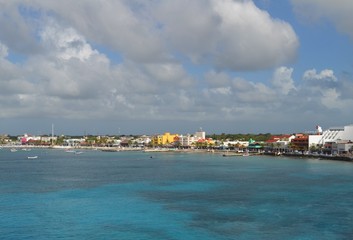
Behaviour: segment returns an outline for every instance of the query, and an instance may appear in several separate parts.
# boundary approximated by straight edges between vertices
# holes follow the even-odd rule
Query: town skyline
[[[201,127],[210,133],[288,133],[313,131],[316,125],[320,125],[325,129],[353,122],[353,112],[349,110],[353,104],[353,2],[341,0],[336,1],[298,0],[250,0],[140,1],[111,0],[101,1],[52,1],[44,0],[12,1],[0,0],[0,133],[20,135],[28,132],[34,134],[49,133],[53,122],[57,132],[67,135],[100,134],[153,134],[166,131],[191,133]]]

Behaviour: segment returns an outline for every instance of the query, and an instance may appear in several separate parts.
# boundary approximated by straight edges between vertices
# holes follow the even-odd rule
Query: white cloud
[[[3,44],[0,42],[0,58],[6,58],[8,55],[8,47]]]
[[[327,111],[343,111],[341,106],[348,107],[352,105],[351,84],[350,79],[340,79],[330,68],[319,71],[312,69],[304,72],[302,81],[293,81],[294,68],[278,67],[268,79],[259,79],[253,76],[260,76],[254,71],[251,80],[243,71],[276,67],[294,59],[299,42],[294,30],[288,23],[271,17],[268,13],[256,7],[252,1],[211,0],[179,1],[165,0],[148,1],[136,0],[74,1],[18,0],[4,3],[4,8],[9,14],[10,26],[5,26],[4,16],[0,14],[0,25],[9,36],[0,31],[0,98],[1,118],[10,117],[44,116],[86,119],[132,120],[136,119],[151,120],[183,120],[198,121],[226,119],[230,121],[248,123],[254,119],[273,124],[290,119],[294,122],[297,114],[321,114]],[[10,62],[17,54],[24,57],[17,63]],[[19,12],[16,4],[20,3],[27,13]]]
[[[349,35],[353,41],[353,14],[352,16],[353,8],[353,1],[349,0],[334,0],[336,1],[328,0],[292,0],[292,2],[298,15],[314,21],[317,21],[322,18],[326,18],[330,20],[334,23],[338,30]]]
[[[306,80],[310,80],[308,81],[315,80],[325,80],[335,82],[337,82],[337,79],[334,74],[333,70],[327,69],[323,70],[319,73],[317,73],[316,69],[312,69],[304,72],[303,79]]]
[[[211,92],[215,94],[228,95],[232,94],[231,89],[230,87],[221,87],[219,88],[214,88],[210,89],[210,93]]]
[[[260,104],[261,106],[275,103],[277,98],[276,96],[276,92],[274,91],[269,87],[262,83],[257,83],[249,81],[239,78],[235,78],[232,83],[234,95],[237,100],[242,103],[252,104],[250,105],[253,106],[257,106]]]
[[[188,56],[196,63],[208,62],[221,69],[244,70],[250,70],[268,68],[283,63],[289,62],[295,59],[299,41],[292,27],[286,22],[271,18],[268,13],[257,8],[252,1],[213,0],[207,1],[191,1],[182,0],[180,1],[163,1],[159,9],[157,18],[163,25],[162,31],[166,39],[170,41],[173,47]]]
[[[337,81],[339,80],[337,78],[334,74],[333,70],[327,69],[325,69],[318,73],[315,69],[312,69],[305,71],[303,75],[303,79],[305,83],[306,88],[310,88],[312,91],[324,93],[327,89],[330,89],[339,88],[342,83]]]
[[[294,82],[292,78],[293,68],[281,67],[280,67],[276,69],[273,76],[272,83],[275,88],[279,90],[280,93],[287,94],[292,90],[295,90]]]
[[[152,62],[166,60],[168,56],[164,48],[164,44],[158,36],[158,32],[155,28],[150,16],[146,16],[144,12],[138,11],[135,7],[132,2],[120,0],[92,1],[79,0],[75,1],[65,0],[60,2],[56,1],[38,0],[32,0],[31,5],[36,8],[39,7],[44,11],[51,15],[53,13],[64,22],[69,24],[79,32],[95,43],[106,46],[110,49],[117,51],[126,57],[135,61],[146,62]]]
[[[169,0],[159,1],[122,1],[108,0],[103,2],[97,1],[57,1],[34,0],[26,2],[28,6],[58,19],[71,27],[91,41],[114,50],[130,60],[146,63],[166,61],[178,58],[180,53],[188,57],[196,64],[209,63],[218,69],[244,70],[263,69],[286,63],[295,59],[299,41],[292,27],[287,23],[278,19],[274,19],[266,12],[259,9],[252,1],[210,0],[188,1],[184,0],[176,1]],[[68,30],[64,42],[77,43]]]
[[[221,18],[220,31],[220,38],[217,47],[221,50],[216,52],[217,57],[216,62],[220,67],[238,70],[251,70],[271,67],[283,63],[291,61],[296,58],[296,51],[299,44],[297,37],[292,28],[288,23],[276,19],[272,19],[268,13],[257,8],[252,1],[236,1],[226,0],[218,1],[214,0],[213,4],[215,11]]]
[[[177,63],[172,63],[166,62],[168,63],[157,63],[145,64],[144,67],[145,71],[146,69],[146,74],[147,74],[152,78],[156,80],[161,84],[168,84],[174,86],[188,86],[192,84],[192,80],[188,78],[187,74],[183,68],[183,66]]]
[[[44,46],[46,46],[48,52],[52,52],[57,55],[58,58],[65,60],[69,60],[72,58],[76,58],[82,61],[89,59],[93,55],[97,54],[98,52],[92,49],[90,45],[86,41],[83,36],[81,36],[72,28],[65,28],[61,26],[56,22],[51,19],[48,23],[40,33],[41,40]]]
[[[323,105],[324,105],[329,108],[340,108],[340,104],[341,100],[339,99],[340,95],[337,91],[336,89],[329,89],[324,92],[321,100],[322,100]]]

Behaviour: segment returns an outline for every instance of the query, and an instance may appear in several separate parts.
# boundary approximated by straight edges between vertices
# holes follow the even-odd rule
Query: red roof
[[[271,136],[271,138],[265,142],[269,143],[273,143],[283,139],[289,139],[287,138],[291,137],[291,135],[286,134],[284,135]]]

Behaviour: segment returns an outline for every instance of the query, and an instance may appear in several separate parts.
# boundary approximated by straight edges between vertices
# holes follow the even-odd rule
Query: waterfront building
[[[205,131],[201,130],[203,129],[201,127],[200,130],[195,133],[195,135],[196,141],[202,139],[206,139],[206,135]]]
[[[339,142],[343,143],[344,142],[348,143],[349,141],[353,141],[353,124],[342,127],[332,127],[322,132],[322,134],[318,133],[314,135],[309,135],[309,139],[308,143],[310,147],[314,147],[323,148],[323,151],[332,153],[334,151],[339,151],[338,148],[336,150],[335,146],[338,146]]]
[[[162,135],[156,135],[152,137],[151,141],[154,146],[170,144],[174,142],[176,137],[179,135],[177,134],[172,134],[168,132],[166,132]]]
[[[260,152],[263,148],[263,143],[257,142],[251,138],[250,137],[249,143],[247,148],[249,151],[256,152]]]
[[[192,144],[197,148],[205,148],[212,147],[216,144],[215,143],[211,138],[200,138],[195,142]]]
[[[234,148],[236,150],[242,150],[248,147],[249,146],[249,142],[247,141],[243,141],[237,140],[233,141],[225,140],[227,141],[223,141],[220,145],[223,149],[227,149],[228,148],[232,149]]]
[[[179,146],[184,147],[190,147],[195,146],[199,141],[199,143],[206,140],[206,133],[200,127],[200,130],[194,133],[196,134],[193,135],[189,134],[183,135],[179,135],[175,136],[174,141],[175,142],[177,142]],[[213,144],[215,143],[211,140],[213,139],[208,139],[207,142],[207,144]],[[153,142],[153,139],[152,140]]]
[[[307,151],[309,147],[309,136],[305,134],[297,134],[294,136],[296,137],[291,140],[291,149],[301,151]]]
[[[41,142],[44,143],[48,144],[49,143],[53,143],[57,141],[57,137],[55,136],[42,136],[40,139]]]
[[[178,139],[180,146],[185,147],[189,147],[191,146],[194,141],[195,143],[195,137],[190,135],[191,134],[186,134],[188,135],[180,135],[178,138]]]
[[[162,135],[154,135],[151,140],[152,145],[155,146],[162,145]]]
[[[0,144],[2,144],[9,143],[11,140],[9,136],[10,135],[5,134],[1,134],[3,135],[0,135]]]
[[[295,135],[291,135],[285,134],[283,135],[277,135],[271,136],[271,138],[265,142],[265,151],[272,152],[286,152],[289,150],[291,141],[295,138]]]
[[[79,146],[83,143],[85,142],[85,138],[71,138],[69,139],[64,139],[64,146],[69,146],[74,147]]]
[[[57,137],[55,136],[46,136],[48,135],[42,136],[34,136],[26,134],[22,135],[24,136],[18,136],[18,141],[23,145],[47,145],[53,143],[57,141]]]
[[[151,138],[149,136],[143,135],[134,140],[135,143],[140,147],[146,146],[147,145],[151,142]]]
[[[343,154],[352,153],[353,151],[353,142],[351,141],[343,140],[339,140],[339,141],[332,143],[331,152],[333,154]]]

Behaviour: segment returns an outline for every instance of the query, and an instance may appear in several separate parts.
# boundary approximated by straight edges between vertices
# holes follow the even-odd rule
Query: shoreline
[[[106,152],[116,152],[139,151],[147,153],[193,153],[214,154],[218,154],[224,157],[233,157],[258,156],[262,155],[265,156],[284,157],[309,158],[313,158],[321,160],[329,160],[338,161],[353,162],[353,156],[341,155],[332,155],[312,154],[290,153],[283,153],[279,155],[275,153],[255,152],[249,152],[248,155],[243,152],[239,152],[226,150],[206,149],[185,149],[163,148],[147,148],[125,147],[105,147],[83,146],[45,146],[41,145],[37,146],[31,145],[0,145],[0,149],[15,149],[19,150],[38,149],[76,150],[96,150]]]
[[[353,156],[339,155],[331,155],[313,154],[302,154],[290,153],[286,153],[282,155],[286,157],[308,158],[313,158],[321,160],[327,160],[340,161],[353,162]]]

